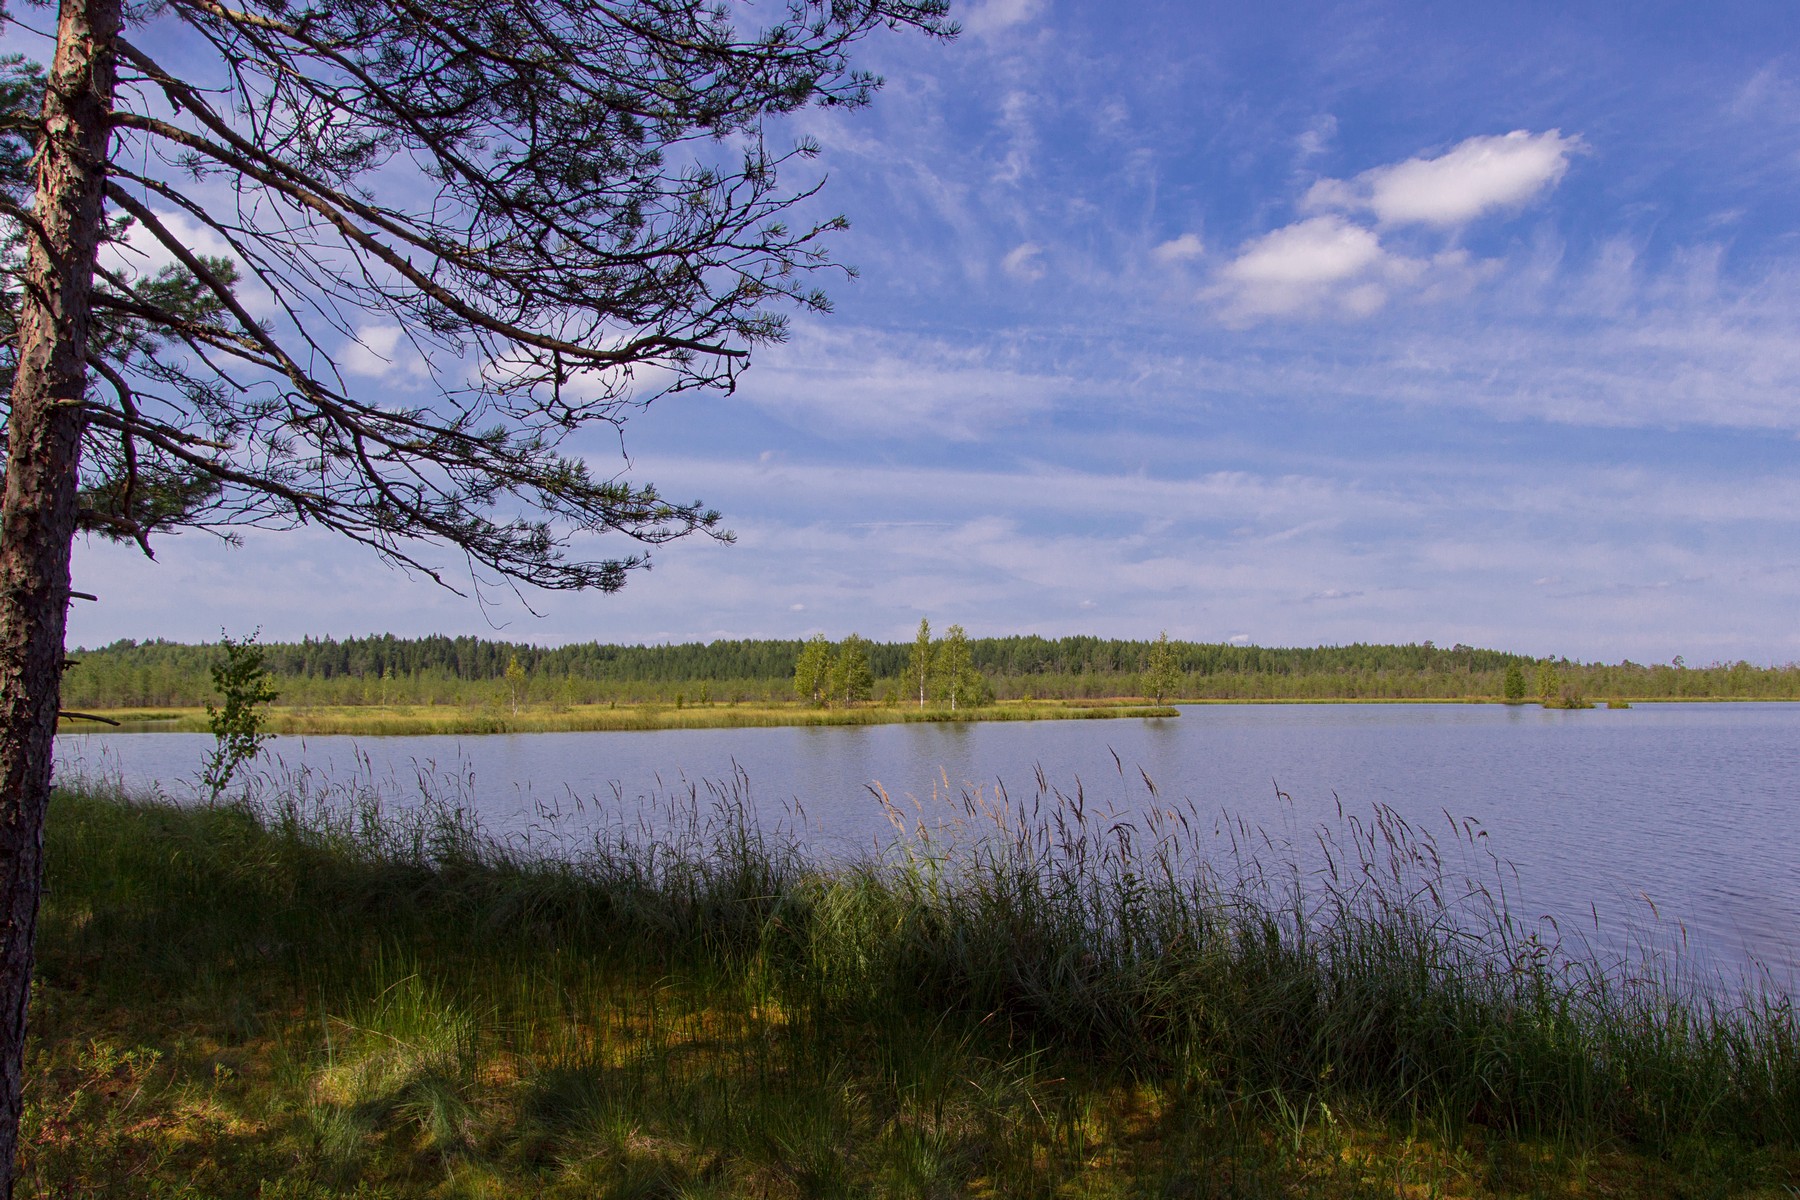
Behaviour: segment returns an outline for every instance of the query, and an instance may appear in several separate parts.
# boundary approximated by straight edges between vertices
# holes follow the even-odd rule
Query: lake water
[[[1515,914],[1552,914],[1566,927],[1584,927],[1608,947],[1636,938],[1686,939],[1707,966],[1734,974],[1754,959],[1791,993],[1800,966],[1800,704],[1657,704],[1626,709],[1567,712],[1493,705],[1214,705],[1186,707],[1178,719],[434,737],[276,739],[267,752],[284,764],[340,776],[359,771],[392,781],[394,796],[417,795],[416,772],[472,778],[477,810],[490,830],[515,833],[541,823],[545,809],[561,810],[560,828],[602,823],[645,797],[744,772],[762,818],[796,826],[823,857],[872,849],[893,836],[871,784],[937,812],[933,795],[1002,786],[1016,798],[1034,793],[1038,772],[1066,793],[1079,785],[1091,804],[1133,809],[1150,802],[1140,772],[1154,781],[1165,802],[1183,798],[1206,818],[1225,813],[1304,845],[1315,825],[1339,826],[1339,810],[1363,814],[1382,803],[1447,840],[1446,813],[1481,823],[1488,846],[1516,869]],[[204,735],[102,733],[58,738],[59,771],[97,770],[184,796],[212,739]]]

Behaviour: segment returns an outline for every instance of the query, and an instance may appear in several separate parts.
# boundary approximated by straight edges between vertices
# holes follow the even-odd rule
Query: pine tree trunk
[[[59,17],[57,46],[44,102],[44,134],[36,166],[35,199],[19,321],[18,367],[11,399],[4,498],[0,511],[0,1197],[11,1198],[18,1136],[27,1008],[42,877],[43,828],[50,787],[70,580],[70,551],[76,524],[82,400],[85,391],[89,301],[102,222],[102,198],[112,109],[114,45],[121,21],[121,0],[64,0]]]

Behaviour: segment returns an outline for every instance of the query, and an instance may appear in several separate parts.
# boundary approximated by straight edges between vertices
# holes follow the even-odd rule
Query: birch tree
[[[520,710],[521,699],[525,691],[527,676],[516,655],[511,655],[503,678],[510,702],[512,715],[517,715]]]
[[[959,701],[968,699],[971,694],[972,657],[966,634],[960,624],[952,624],[946,631],[934,659],[934,668],[942,693],[952,712],[957,710]]]
[[[829,690],[831,697],[848,708],[857,701],[868,699],[872,694],[874,678],[868,653],[868,641],[857,634],[851,633],[838,648],[831,665]]]
[[[912,648],[908,668],[908,683],[916,685],[919,706],[922,711],[926,705],[928,689],[931,680],[934,657],[934,647],[929,620],[922,617]]]
[[[793,685],[798,698],[817,707],[823,707],[829,696],[832,655],[832,646],[823,634],[816,634],[804,643],[795,665]]]

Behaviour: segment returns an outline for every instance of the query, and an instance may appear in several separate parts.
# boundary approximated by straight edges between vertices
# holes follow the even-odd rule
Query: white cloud
[[[1044,9],[1043,0],[985,0],[956,17],[966,32],[978,36],[986,36],[1033,19]]]
[[[1202,295],[1228,327],[1260,326],[1253,339],[1192,340],[1187,351],[1149,358],[1142,392],[1173,396],[1210,392],[1253,404],[1281,404],[1303,396],[1400,420],[1407,410],[1461,410],[1497,419],[1594,428],[1767,430],[1800,437],[1800,261],[1745,281],[1716,271],[1714,256],[1697,251],[1661,264],[1643,261],[1627,242],[1606,241],[1574,260],[1553,243],[1515,263],[1475,258],[1453,251],[1434,255],[1418,275],[1387,274],[1391,261],[1343,283],[1311,290],[1248,289],[1215,276]],[[1372,325],[1300,324],[1306,302],[1315,314],[1342,319],[1351,315],[1346,293],[1369,282],[1385,289],[1389,311],[1405,305],[1404,318]]]
[[[1555,289],[1534,289],[1530,263],[1507,268],[1466,313],[1449,307],[1366,342],[1362,331],[1328,338],[1315,328],[1295,333],[1281,345],[1298,353],[1264,384],[1244,383],[1258,394],[1334,395],[1342,402],[1475,410],[1506,421],[1528,420],[1589,427],[1762,429],[1800,435],[1800,268],[1771,272],[1748,285],[1716,277],[1710,255],[1694,254],[1659,269],[1641,260],[1630,243],[1613,240],[1594,248],[1584,261],[1561,264]]]
[[[387,378],[400,370],[399,344],[403,331],[400,326],[393,324],[360,325],[356,333],[356,340],[348,344],[340,355],[341,366],[348,374],[373,379]]]
[[[568,397],[590,402],[628,396],[640,401],[649,400],[675,385],[682,377],[678,368],[656,361],[645,361],[622,366],[604,367],[573,372],[563,387],[563,394]]]
[[[1271,317],[1326,315],[1363,319],[1380,311],[1399,295],[1431,302],[1467,293],[1477,282],[1500,271],[1499,261],[1477,260],[1453,245],[1433,252],[1414,235],[1407,254],[1385,245],[1381,228],[1420,224],[1449,230],[1495,210],[1520,206],[1564,176],[1570,155],[1584,148],[1580,139],[1553,131],[1469,138],[1439,157],[1413,159],[1368,170],[1348,181],[1329,178],[1316,181],[1301,200],[1302,210],[1318,213],[1250,240],[1219,272],[1200,298],[1214,303],[1225,322],[1240,325]],[[1323,126],[1314,126],[1319,135],[1301,149],[1322,147]],[[1374,216],[1373,224],[1351,217],[1362,212]]]
[[[1017,88],[1007,92],[1001,101],[998,124],[1005,137],[1006,151],[991,176],[995,183],[1016,184],[1033,172],[1033,161],[1038,142],[1035,120],[1044,103],[1039,97]]]
[[[1378,235],[1335,216],[1322,216],[1305,220],[1254,239],[1221,273],[1228,281],[1252,288],[1308,288],[1334,284],[1363,273],[1383,260],[1384,254]]]
[[[1387,289],[1377,283],[1366,283],[1344,290],[1340,301],[1343,311],[1348,315],[1356,317],[1369,317],[1380,311],[1386,304],[1388,297]]]
[[[1031,418],[1079,390],[1083,380],[1015,365],[1001,347],[956,345],[940,339],[908,335],[875,328],[809,323],[796,325],[789,343],[759,351],[755,369],[746,375],[739,395],[797,425],[894,437],[970,441]]]
[[[99,252],[102,263],[109,269],[129,275],[147,278],[176,263],[176,258],[147,227],[140,223],[133,223],[121,244],[113,242],[103,243]],[[216,232],[184,213],[173,211],[156,211],[157,220],[187,248],[201,255],[236,259],[225,239]]]
[[[272,294],[253,274],[243,268],[243,263],[221,234],[184,212],[153,210],[158,220],[183,246],[199,255],[230,259],[239,266],[241,278],[235,289],[238,300],[251,315],[260,319],[277,317],[281,311]],[[177,262],[175,257],[146,226],[134,222],[122,243],[106,242],[99,248],[101,266],[132,279],[148,279]]]
[[[1495,269],[1495,264],[1475,261],[1463,250],[1445,250],[1430,258],[1416,258],[1388,251],[1376,232],[1333,214],[1309,218],[1251,240],[1216,276],[1201,298],[1216,304],[1227,323],[1242,324],[1270,317],[1322,314],[1356,318],[1367,317],[1382,309],[1397,292],[1434,299],[1458,294]]]
[[[1791,120],[1800,91],[1775,62],[1758,70],[1743,83],[1726,107],[1726,111],[1735,118],[1747,119],[1762,115],[1773,115],[1782,120]]]
[[[1172,265],[1196,260],[1205,256],[1205,245],[1200,236],[1192,232],[1185,232],[1177,237],[1157,245],[1152,251],[1152,256],[1157,262],[1167,265]]]
[[[1665,659],[1673,653],[1786,660],[1800,654],[1788,615],[1800,594],[1800,559],[1770,548],[1793,545],[1800,485],[1774,469],[1746,474],[1724,490],[1712,475],[1685,469],[1588,469],[1566,462],[1472,466],[1414,455],[1318,464],[1312,474],[1217,472],[1166,479],[1055,467],[999,472],[980,467],[922,469],[857,462],[758,465],[748,450],[740,458],[648,458],[638,465],[672,494],[700,490],[732,515],[736,548],[693,540],[658,551],[657,567],[616,596],[534,596],[550,616],[509,628],[521,640],[685,640],[695,637],[862,633],[906,641],[922,615],[992,632],[1092,633],[1140,637],[1163,627],[1182,637],[1245,637],[1267,644],[1416,640],[1423,636],[1524,650]],[[384,629],[411,635],[476,626],[476,606],[392,571],[372,571],[367,555],[322,533],[249,531],[237,552],[197,538],[169,538],[157,563],[105,542],[78,544],[78,577],[109,600],[73,612],[71,642],[91,645],[122,636],[215,637],[221,613],[255,610],[271,638]],[[1710,641],[1694,629],[1729,629]],[[502,620],[523,615],[502,603]]]
[[[1520,130],[1501,135],[1471,137],[1437,158],[1414,158],[1362,172],[1353,180],[1321,179],[1311,187],[1302,204],[1310,210],[1333,209],[1371,212],[1383,225],[1420,224],[1457,227],[1495,210],[1517,208],[1561,180],[1567,170],[1571,155],[1585,148],[1579,136],[1563,136],[1558,129],[1536,134]]]
[[[1043,247],[1033,242],[1024,242],[1005,255],[1001,264],[1004,271],[1015,278],[1027,282],[1034,282],[1044,277],[1046,270],[1043,261]]]
[[[1323,114],[1312,122],[1295,140],[1296,151],[1302,160],[1314,157],[1325,152],[1337,134],[1338,123],[1334,115]]]

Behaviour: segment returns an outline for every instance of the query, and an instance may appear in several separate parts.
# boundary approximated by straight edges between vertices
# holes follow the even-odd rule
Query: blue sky
[[[958,6],[966,33],[949,46],[894,35],[868,41],[861,60],[888,79],[870,110],[804,114],[793,128],[823,143],[824,207],[852,220],[835,251],[861,278],[829,283],[836,313],[796,320],[789,344],[761,352],[736,395],[670,397],[627,426],[632,476],[724,509],[737,544],[673,543],[619,595],[570,596],[458,598],[311,531],[252,534],[235,550],[199,534],[163,540],[156,564],[101,542],[77,547],[76,585],[104,597],[73,612],[72,642],[158,636],[198,641],[260,625],[265,635],[466,632],[525,640],[677,641],[756,636],[908,637],[922,615],[982,635],[1087,633],[1301,644],[1434,639],[1587,659],[1800,660],[1800,225],[1800,67],[1788,4],[1093,4],[989,0]],[[417,364],[374,324],[357,361],[370,388],[418,387]],[[619,448],[597,436],[583,446],[610,473]]]

